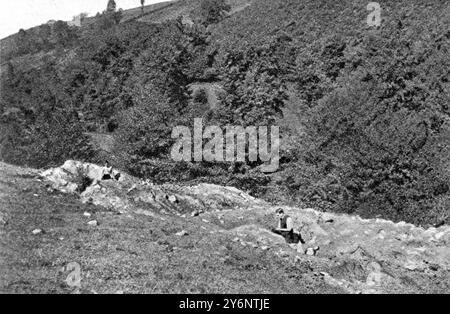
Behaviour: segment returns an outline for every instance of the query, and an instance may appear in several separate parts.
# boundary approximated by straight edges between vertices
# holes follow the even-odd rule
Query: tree
[[[107,7],[107,10],[105,11],[110,12],[115,12],[116,10],[116,2],[113,0],[109,0]]]
[[[145,0],[141,0],[141,8],[142,13],[143,15],[144,11]]]
[[[272,57],[274,53],[274,47],[262,47],[257,49],[252,48],[245,51],[238,51],[229,54],[225,62],[226,66],[224,70],[224,85],[227,95],[221,99],[221,105],[220,109],[216,111],[216,118],[221,124],[256,125],[273,125],[282,115],[282,110],[287,96],[284,87],[284,82],[279,76],[279,70],[278,62]]]
[[[75,42],[78,38],[78,36],[75,29],[70,27],[66,22],[62,21],[56,21],[53,27],[53,36],[55,43],[57,47],[64,48]]]
[[[207,26],[207,25],[214,24],[219,22],[223,19],[227,12],[229,12],[231,8],[226,2],[225,0],[202,0],[200,7],[200,13],[201,19],[203,24]]]

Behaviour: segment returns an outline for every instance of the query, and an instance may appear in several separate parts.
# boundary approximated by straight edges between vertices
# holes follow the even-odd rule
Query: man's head
[[[278,208],[276,211],[276,214],[277,218],[282,219],[285,215],[284,210],[282,208]]]

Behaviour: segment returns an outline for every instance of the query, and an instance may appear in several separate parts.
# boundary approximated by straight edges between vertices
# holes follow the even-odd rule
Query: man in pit
[[[271,231],[275,233],[281,235],[285,238],[286,242],[297,249],[297,251],[303,251],[301,235],[294,231],[293,219],[285,213],[283,209],[281,208],[276,210],[276,215],[278,222],[278,227]]]

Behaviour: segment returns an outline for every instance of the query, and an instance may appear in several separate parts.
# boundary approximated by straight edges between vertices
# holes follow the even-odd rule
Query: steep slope
[[[290,37],[295,43],[299,43],[304,47],[312,46],[323,43],[330,36],[357,39],[365,34],[376,33],[382,28],[399,29],[407,29],[410,33],[414,33],[424,40],[431,39],[424,37],[435,27],[440,24],[442,37],[448,30],[450,11],[450,4],[446,0],[428,1],[414,0],[410,1],[384,0],[377,1],[381,8],[381,28],[376,28],[367,25],[367,19],[370,12],[367,8],[368,2],[357,0],[334,1],[330,0],[315,1],[311,0],[300,1],[294,0],[257,0],[243,10],[226,19],[215,27],[214,33],[221,46],[231,48],[266,44],[270,39],[281,35]]]
[[[53,56],[53,51],[16,58],[12,65],[19,65],[18,76],[5,84],[8,97],[1,104],[2,117],[8,124],[4,133],[9,162],[50,166],[68,159],[99,160],[107,159],[141,177],[159,178],[161,182],[180,180],[197,180],[203,182],[225,182],[275,202],[288,201],[323,210],[356,213],[367,218],[381,217],[428,226],[439,226],[450,222],[448,212],[450,201],[448,144],[449,134],[449,68],[450,9],[448,1],[380,1],[382,9],[382,26],[377,28],[367,26],[367,3],[357,0],[337,1],[287,0],[232,1],[232,15],[211,28],[212,35],[173,23],[152,25],[136,22],[157,23],[182,15],[191,19],[199,0],[186,0],[166,3],[146,8],[142,16],[139,9],[126,11],[123,23],[92,35],[83,46]],[[245,165],[230,173],[228,165],[184,167],[172,162],[168,153],[171,125],[188,124],[171,118],[188,115],[165,111],[194,103],[186,92],[204,90],[209,106],[236,123],[256,123],[253,116],[269,116],[283,105],[284,119],[279,121],[283,131],[280,171],[273,176],[260,176],[256,165]],[[89,142],[73,131],[89,132],[93,144],[101,150],[101,156],[75,155],[81,151],[90,152]],[[120,130],[131,130],[124,141],[133,145],[112,148],[121,136]],[[161,93],[170,97],[158,99],[149,85],[161,86]],[[107,155],[113,150],[123,152],[124,157],[117,161]],[[73,113],[66,123],[56,124],[68,111]],[[48,117],[57,103],[62,115]],[[26,64],[35,71],[19,73]],[[63,155],[66,147],[77,147],[68,155]],[[283,89],[287,90],[288,101],[284,102]],[[215,112],[202,111],[207,118]],[[232,112],[245,113],[237,119]],[[228,96],[221,99],[217,96],[223,92]],[[170,101],[170,106],[160,106]]]
[[[48,170],[39,175],[38,171],[21,169],[2,164],[2,177],[13,182],[10,186],[2,182],[2,202],[6,205],[2,212],[8,222],[1,230],[11,236],[20,225],[23,229],[18,238],[6,237],[2,252],[9,264],[2,266],[11,268],[2,286],[4,290],[36,289],[35,282],[26,276],[19,282],[12,263],[16,257],[10,249],[13,245],[29,246],[32,252],[42,255],[36,261],[47,276],[66,263],[77,261],[85,271],[83,278],[83,287],[86,291],[107,292],[115,291],[136,292],[222,292],[324,293],[335,292],[360,293],[417,293],[448,292],[450,284],[450,227],[426,230],[404,223],[397,224],[380,220],[363,220],[357,217],[319,213],[313,209],[284,208],[293,218],[305,241],[303,248],[308,254],[304,254],[284,243],[283,239],[270,232],[275,208],[236,189],[205,184],[188,187],[170,185],[156,186],[123,174],[118,181],[104,181],[87,187],[79,196],[81,201],[76,209],[68,204],[74,204],[80,175],[95,182],[102,170],[95,165],[68,161],[62,167]],[[31,190],[20,200],[17,195],[24,183],[31,184]],[[46,231],[44,235],[33,236],[30,231],[39,227]],[[94,218],[101,224],[97,227],[89,227],[86,223]],[[50,257],[65,249],[64,254],[53,262]],[[94,214],[90,219],[81,216],[84,210]],[[44,286],[49,290],[55,282],[49,279]],[[49,201],[44,208],[35,208],[43,200]],[[23,210],[32,211],[30,218],[25,218]],[[31,198],[32,206],[22,207]],[[70,194],[59,194],[59,190]]]

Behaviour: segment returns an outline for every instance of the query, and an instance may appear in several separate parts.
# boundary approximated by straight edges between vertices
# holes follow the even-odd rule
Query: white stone
[[[98,221],[94,220],[91,221],[90,222],[89,220],[88,225],[93,226],[98,226]]]
[[[439,240],[444,237],[447,233],[448,232],[442,231],[444,232],[440,232],[434,235],[434,238],[437,240]]]
[[[173,203],[177,203],[178,201],[177,197],[174,195],[173,195],[168,198],[169,202]]]
[[[177,233],[176,232],[176,236],[179,236],[180,237],[188,235],[188,232],[184,230],[182,231],[181,231]]]

